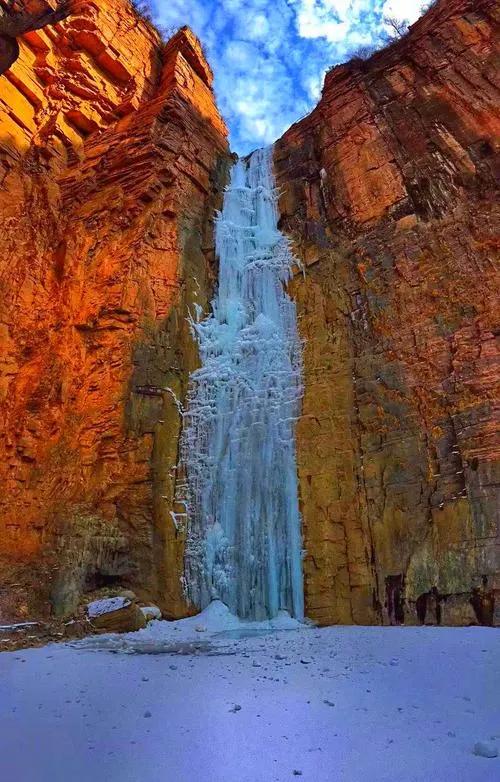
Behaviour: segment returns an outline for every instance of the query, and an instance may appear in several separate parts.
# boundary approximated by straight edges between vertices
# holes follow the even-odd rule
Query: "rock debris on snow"
[[[330,627],[317,632],[297,623],[280,632],[266,625],[251,626],[227,615],[219,605],[203,616],[177,622],[154,621],[146,629],[124,635],[100,635],[81,642],[24,651],[23,658],[9,653],[0,654],[0,681],[2,778],[30,782],[105,782],[157,782],[162,768],[174,782],[286,782],[297,771],[310,782],[430,782],[494,782],[500,778],[498,761],[499,727],[500,634],[488,628]],[[201,644],[195,626],[201,622],[207,629]],[[475,741],[486,746],[486,754],[473,750]],[[446,659],[446,666],[428,665],[435,658]],[[41,735],[36,754],[30,750]],[[464,709],[473,703],[473,717]],[[277,673],[286,668],[286,681]],[[388,662],[397,658],[397,668]]]
[[[486,742],[477,742],[474,746],[474,754],[481,757],[492,759],[498,757],[499,753],[498,748],[494,744]],[[499,774],[499,780],[500,778],[500,768],[498,772]]]

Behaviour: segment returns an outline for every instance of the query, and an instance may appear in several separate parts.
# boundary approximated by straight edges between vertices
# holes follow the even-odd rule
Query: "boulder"
[[[119,596],[120,596],[129,600],[133,603],[137,598],[136,594],[131,590],[127,589],[124,589],[120,591]]]
[[[87,606],[87,614],[92,625],[97,629],[115,633],[132,632],[144,628],[148,622],[143,613],[136,603],[122,597],[117,597],[108,599],[95,601]]]

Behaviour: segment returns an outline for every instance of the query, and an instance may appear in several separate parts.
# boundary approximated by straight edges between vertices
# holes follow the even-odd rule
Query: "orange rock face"
[[[290,233],[306,271],[292,282],[305,344],[305,410],[299,426],[299,474],[306,549],[305,577],[308,614],[322,623],[427,622],[459,623],[500,621],[500,572],[498,392],[498,283],[494,263],[499,240],[495,166],[500,130],[497,58],[499,10],[495,0],[444,0],[433,7],[406,38],[364,62],[357,60],[333,69],[326,78],[322,99],[311,115],[292,127],[276,145],[275,162],[280,188],[283,228]]]
[[[500,610],[498,380],[498,284],[493,263],[499,240],[494,172],[500,127],[495,31],[500,20],[496,0],[440,0],[403,40],[363,62],[355,60],[328,73],[320,105],[276,143],[275,164],[281,195],[282,226],[292,238],[305,270],[291,281],[305,345],[305,399],[298,431],[298,463],[305,543],[306,613],[321,623],[498,623]],[[213,99],[211,72],[196,38],[184,28],[166,46],[125,0],[84,1],[67,21],[23,35],[18,60],[0,79],[0,614],[17,617],[52,606],[56,614],[70,613],[84,590],[116,584],[132,587],[139,597],[157,602],[168,617],[188,613],[180,588],[184,540],[174,523],[179,434],[180,408],[197,355],[186,320],[195,303],[207,308],[214,280],[212,213],[220,203],[229,163],[226,130]]]
[[[56,613],[70,612],[82,589],[118,581],[140,586],[145,596],[159,599],[171,615],[184,611],[179,578],[182,547],[171,519],[180,417],[175,398],[184,394],[188,375],[197,360],[185,317],[194,303],[207,304],[213,281],[212,217],[225,181],[228,153],[225,127],[214,103],[211,71],[192,32],[184,28],[166,46],[125,0],[84,3],[80,11],[61,24],[23,36],[19,60],[0,79],[0,274],[2,295],[0,303],[0,552],[5,611],[19,615],[51,597]]]

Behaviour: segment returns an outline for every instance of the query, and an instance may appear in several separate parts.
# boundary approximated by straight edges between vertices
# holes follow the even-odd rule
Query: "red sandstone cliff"
[[[214,103],[211,71],[194,36],[185,28],[163,47],[156,32],[135,14],[126,0],[82,3],[80,11],[65,22],[22,37],[20,58],[0,80],[0,211],[3,227],[0,237],[0,379],[1,427],[0,450],[0,549],[4,612],[20,612],[51,595],[57,612],[70,611],[82,589],[119,580],[158,600],[173,614],[183,610],[179,578],[183,551],[170,516],[180,419],[173,395],[182,396],[189,371],[198,361],[185,318],[193,301],[205,306],[213,284],[211,219],[224,182],[227,150],[226,129]]]
[[[2,74],[12,66],[19,56],[20,52],[20,46],[18,40],[23,34],[41,29],[48,25],[54,25],[76,10],[77,3],[81,0],[1,0],[0,5],[0,74]]]
[[[497,302],[493,260],[498,240],[494,179],[499,122],[495,59],[499,13],[493,0],[438,2],[406,38],[365,62],[354,61],[329,72],[319,107],[277,142],[275,164],[282,196],[282,228],[291,234],[306,271],[292,282],[305,344],[305,400],[298,435],[299,478],[306,550],[305,575],[307,614],[321,622],[489,622],[499,599],[498,420]],[[163,48],[156,33],[133,12],[126,0],[86,3],[66,21],[22,37],[19,59],[0,80],[0,285],[0,609],[16,616],[41,607],[51,595],[56,612],[70,611],[83,590],[117,581],[159,601],[168,615],[185,613],[180,589],[183,543],[171,520],[180,422],[176,403],[198,358],[184,316],[195,301],[206,307],[214,279],[212,217],[224,183],[228,160],[225,129],[213,100],[210,70],[195,38],[185,29]]]
[[[305,564],[307,614],[323,623],[416,622],[417,618],[452,623],[490,620],[496,590],[498,622],[500,579],[498,388],[498,283],[494,263],[498,241],[495,175],[500,127],[498,80],[498,3],[493,0],[448,0],[437,3],[404,39],[365,62],[357,60],[333,69],[326,77],[322,99],[313,113],[291,128],[277,144],[275,155],[284,230],[289,232],[307,270],[293,284],[305,346],[305,411],[299,426],[299,472],[307,558]]]

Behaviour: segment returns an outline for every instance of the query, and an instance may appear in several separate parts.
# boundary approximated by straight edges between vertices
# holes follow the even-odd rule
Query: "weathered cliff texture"
[[[20,57],[0,79],[0,286],[0,419],[0,611],[17,616],[37,608],[51,595],[56,613],[71,611],[82,590],[117,581],[139,588],[142,596],[157,600],[172,615],[184,611],[180,583],[182,547],[171,518],[180,418],[176,398],[182,398],[189,373],[198,361],[185,316],[195,301],[206,307],[213,280],[212,217],[223,187],[227,161],[226,130],[215,105],[211,87],[212,75],[196,38],[185,28],[163,47],[156,32],[135,14],[127,0],[103,0],[79,4],[79,11],[61,24],[26,34],[20,42]]]
[[[496,84],[499,10],[495,0],[442,0],[401,41],[365,62],[355,61],[330,71],[318,109],[287,132],[276,146],[275,166],[282,193],[282,226],[290,235],[306,269],[292,280],[305,346],[305,400],[298,435],[300,486],[306,550],[305,575],[307,614],[321,622],[499,622],[500,605],[498,489],[498,285],[494,264],[499,237],[494,181],[500,122]],[[57,613],[71,611],[82,591],[117,581],[160,603],[168,616],[186,613],[181,591],[183,542],[173,523],[175,469],[180,422],[178,405],[197,357],[186,319],[189,306],[207,305],[214,277],[212,215],[220,200],[228,164],[226,132],[213,100],[211,73],[195,38],[185,29],[165,46],[125,0],[74,3],[75,13],[65,22],[23,35],[18,58],[0,82],[0,615],[24,615],[45,607],[50,596]]]
[[[499,621],[500,604],[498,381],[498,285],[493,258],[498,247],[498,215],[494,179],[500,127],[498,81],[498,3],[493,0],[442,0],[415,26],[406,38],[365,62],[355,60],[328,73],[321,101],[313,113],[291,128],[276,145],[275,163],[281,196],[282,226],[292,237],[306,270],[292,281],[305,345],[305,401],[298,436],[300,486],[306,548],[305,579],[308,615],[323,623],[418,622],[466,623]]]
[[[22,34],[38,30],[48,25],[54,25],[68,16],[82,0],[4,0],[0,4],[0,75],[10,68],[17,59],[20,53],[20,46],[17,40]]]

